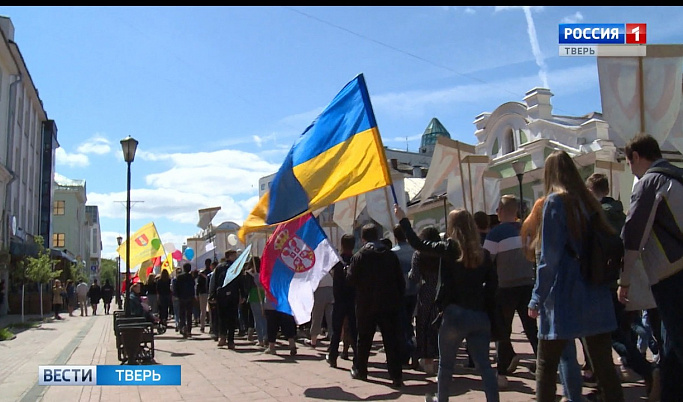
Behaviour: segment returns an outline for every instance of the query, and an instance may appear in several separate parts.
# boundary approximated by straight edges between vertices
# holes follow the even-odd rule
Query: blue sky
[[[186,238],[198,234],[198,209],[221,206],[213,222],[234,221],[240,225],[256,203],[258,178],[276,172],[293,142],[346,83],[359,73],[364,73],[384,146],[417,152],[420,136],[433,116],[439,119],[454,139],[476,145],[474,118],[508,101],[522,101],[526,91],[538,86],[550,88],[555,115],[582,115],[601,110],[595,57],[558,57],[558,23],[647,23],[647,43],[683,43],[683,7],[274,7],[0,7],[0,15],[10,17],[15,27],[15,38],[50,119],[55,119],[58,129],[57,173],[68,178],[86,180],[88,204],[99,206],[104,257],[115,257],[116,237],[125,233],[126,168],[119,141],[129,135],[140,141],[132,167],[131,232],[153,220],[163,241],[181,247]]]

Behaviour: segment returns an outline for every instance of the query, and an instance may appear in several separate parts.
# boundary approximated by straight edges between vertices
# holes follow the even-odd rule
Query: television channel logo
[[[607,44],[647,44],[647,24],[641,23],[614,24],[609,23],[607,24],[559,24],[559,43],[567,45],[578,44],[588,45]]]

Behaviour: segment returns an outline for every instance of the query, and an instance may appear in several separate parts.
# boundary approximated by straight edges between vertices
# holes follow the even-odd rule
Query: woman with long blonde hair
[[[462,209],[457,209],[448,213],[446,239],[435,241],[419,238],[413,230],[403,211],[398,205],[394,205],[395,214],[411,246],[417,251],[426,255],[433,255],[441,258],[441,277],[442,287],[441,294],[437,302],[442,309],[442,321],[439,328],[438,343],[439,348],[438,391],[437,395],[427,395],[426,401],[447,401],[457,352],[465,338],[469,352],[482,378],[487,401],[499,401],[499,394],[496,371],[491,367],[489,356],[489,347],[491,336],[490,316],[495,306],[495,294],[498,282],[497,274],[489,253],[481,246],[481,242],[472,213]]]
[[[612,358],[610,333],[616,328],[616,320],[609,286],[588,283],[581,274],[580,263],[576,255],[582,255],[584,237],[588,230],[589,215],[598,214],[598,224],[608,230],[612,230],[604,217],[604,213],[596,198],[589,192],[571,157],[565,151],[554,151],[545,161],[545,197],[540,228],[540,257],[538,263],[536,280],[528,313],[531,318],[539,318],[539,339],[536,378],[536,399],[540,402],[555,402],[557,371],[561,356],[567,344],[580,337],[583,341],[598,381],[598,387],[604,401],[623,401],[624,397],[620,382],[617,376]]]

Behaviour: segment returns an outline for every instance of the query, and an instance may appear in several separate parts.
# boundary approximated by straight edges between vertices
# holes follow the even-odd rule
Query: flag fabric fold
[[[330,243],[318,221],[310,212],[304,215],[277,226],[274,232],[267,241],[261,260],[260,280],[264,287],[270,300],[274,302],[277,310],[292,315],[299,325],[310,321],[313,304],[313,294],[321,279],[328,274],[331,268],[341,260],[336,250]]]
[[[248,245],[247,247],[228,268],[224,281],[221,287],[225,287],[237,277],[241,273],[244,266],[250,254],[251,249],[251,245]]]
[[[347,198],[392,184],[382,141],[377,126],[363,75],[359,74],[341,90],[314,122],[305,130],[293,145],[272,182],[269,191],[264,194],[243,224],[238,233],[240,240],[245,243],[246,234],[268,226],[276,225]]]
[[[157,230],[154,223],[150,222],[142,227],[132,235],[117,248],[117,252],[121,259],[124,263],[128,262],[130,267],[134,267],[142,263],[147,260],[151,260],[152,258],[164,255],[164,247],[157,246],[161,244]],[[126,248],[130,242],[130,261],[127,261]]]

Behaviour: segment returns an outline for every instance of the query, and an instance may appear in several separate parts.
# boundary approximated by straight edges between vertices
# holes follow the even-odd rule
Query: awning
[[[69,254],[64,252],[64,251],[57,249],[50,249],[50,257],[52,258],[63,259],[68,261],[72,263],[76,263],[77,261],[76,259]]]

